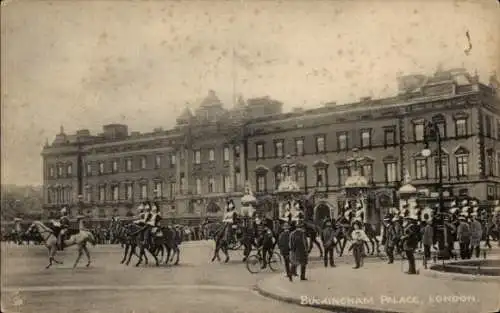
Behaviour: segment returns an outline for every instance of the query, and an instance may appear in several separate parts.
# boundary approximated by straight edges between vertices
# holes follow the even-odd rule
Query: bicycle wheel
[[[249,272],[253,274],[259,273],[261,270],[262,263],[261,258],[257,255],[249,255],[246,261],[246,267]]]
[[[280,271],[282,268],[282,259],[280,254],[274,251],[269,262],[269,267],[270,267],[272,271]]]

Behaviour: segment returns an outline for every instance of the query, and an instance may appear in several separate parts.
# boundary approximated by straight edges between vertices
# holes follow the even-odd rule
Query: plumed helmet
[[[148,204],[147,203],[144,207],[144,208],[146,211],[150,211],[151,209],[150,205]]]
[[[68,213],[68,211],[66,207],[63,207],[60,212],[63,216],[64,215]]]
[[[468,200],[463,200],[461,203],[462,206],[467,206],[468,204]]]
[[[460,212],[461,215],[468,216],[469,214],[469,208],[470,207],[466,206],[462,208]]]
[[[456,207],[457,205],[457,200],[456,202],[455,200],[451,202],[450,206],[452,207]]]
[[[349,203],[350,202],[346,201],[344,207],[345,209],[349,209],[350,207]]]
[[[449,209],[449,213],[451,214],[455,214],[458,210],[458,208],[457,207],[453,207]]]
[[[233,208],[234,210],[235,206],[233,200],[229,200],[228,204],[228,208],[232,210]]]
[[[137,211],[139,212],[143,212],[144,210],[144,206],[145,205],[141,204],[137,207]]]
[[[422,211],[421,216],[421,220],[427,222],[431,222],[433,217],[433,213],[434,211],[430,208],[428,207],[423,210]]]
[[[358,208],[358,209],[362,208],[362,203],[361,202],[357,202],[356,204],[356,208]]]
[[[152,207],[152,212],[157,213],[158,211],[158,210],[157,206],[153,204]]]
[[[477,207],[478,205],[478,201],[474,200],[473,199],[470,203],[470,206],[473,207]]]
[[[347,210],[344,214],[344,216],[346,219],[350,219],[351,217],[351,212],[352,212],[351,210]]]

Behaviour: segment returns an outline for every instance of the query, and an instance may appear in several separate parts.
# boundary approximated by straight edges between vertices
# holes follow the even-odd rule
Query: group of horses
[[[207,223],[203,228],[207,237],[215,241],[215,247],[213,257],[210,261],[221,260],[219,252],[221,251],[225,254],[225,258],[224,262],[228,262],[230,258],[229,254],[229,250],[236,250],[243,246],[243,262],[248,257],[253,249],[258,250],[259,227],[253,218],[237,218],[233,224],[218,222]],[[352,221],[344,218],[334,221],[336,230],[336,251],[339,256],[342,256],[346,247],[347,243],[351,240],[350,235],[352,231]],[[323,246],[320,242],[319,238],[323,228],[323,220],[316,223],[306,220],[304,224],[305,233],[308,240],[309,248],[309,254],[315,245],[318,249],[321,257],[323,256]],[[371,247],[366,243],[367,250],[372,256],[375,252],[380,253],[380,245],[375,228],[371,224],[365,223],[364,228],[368,238],[369,238]],[[275,240],[273,241],[277,244],[279,236],[283,230],[284,221],[280,219],[274,220],[267,219],[261,222],[271,229]]]

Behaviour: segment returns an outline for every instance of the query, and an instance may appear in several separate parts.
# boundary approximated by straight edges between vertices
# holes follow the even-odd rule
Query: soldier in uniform
[[[475,253],[475,257],[478,258],[480,257],[480,243],[482,238],[483,232],[481,222],[480,224],[479,219],[480,217],[478,211],[478,207],[474,208],[474,212],[471,214],[473,219],[470,225],[471,235],[471,242],[470,253]]]
[[[404,231],[404,236],[401,238],[403,242],[403,248],[405,252],[409,265],[408,271],[406,273],[411,275],[413,274],[417,274],[414,253],[418,245],[419,234],[420,230],[418,229],[417,220],[417,216],[409,215],[405,217],[406,221]]]
[[[261,267],[262,269],[266,268],[269,261],[272,256],[275,240],[273,233],[268,222],[266,222],[263,226],[263,231],[260,235],[260,245],[262,248],[262,255],[263,263]]]
[[[324,266],[328,268],[328,262],[331,267],[335,267],[334,258],[334,248],[336,243],[336,239],[337,233],[333,226],[334,224],[330,219],[326,219],[323,224],[321,235],[321,240],[323,244],[324,252]]]
[[[396,237],[396,231],[393,222],[393,218],[391,214],[387,214],[384,218],[384,227],[385,225],[384,232],[382,238],[382,245],[386,246],[385,247],[385,250],[389,260],[387,264],[391,264],[394,263],[394,249],[397,244],[398,241]]]
[[[434,242],[434,230],[432,226],[432,209],[427,208],[422,211],[421,217],[421,222],[422,240],[421,240],[424,250],[424,256],[427,261],[431,258],[431,248]]]
[[[469,252],[470,240],[471,239],[470,232],[470,227],[468,223],[466,221],[466,216],[462,214],[462,215],[459,216],[459,224],[457,228],[457,239],[459,243],[460,249],[460,255],[461,259],[468,259],[470,254]]]
[[[286,276],[288,277],[291,282],[293,280],[292,275],[290,263],[290,226],[288,223],[284,223],[282,227],[283,227],[283,230],[279,236],[278,241],[278,247],[280,251],[280,253],[283,257],[285,265]]]
[[[61,251],[64,250],[64,237],[70,225],[70,222],[67,209],[63,208],[60,213],[61,213],[61,216],[59,220],[59,227],[60,229],[57,240],[58,246]]]

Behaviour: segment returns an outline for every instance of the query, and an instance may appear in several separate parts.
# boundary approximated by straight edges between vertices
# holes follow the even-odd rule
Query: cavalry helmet
[[[157,206],[153,204],[152,207],[152,211],[153,213],[157,213],[158,211],[158,210]]]
[[[63,215],[67,214],[67,208],[65,207],[61,209],[60,213]]]
[[[145,205],[141,204],[137,207],[137,211],[139,212],[143,212],[144,210],[144,206]]]

